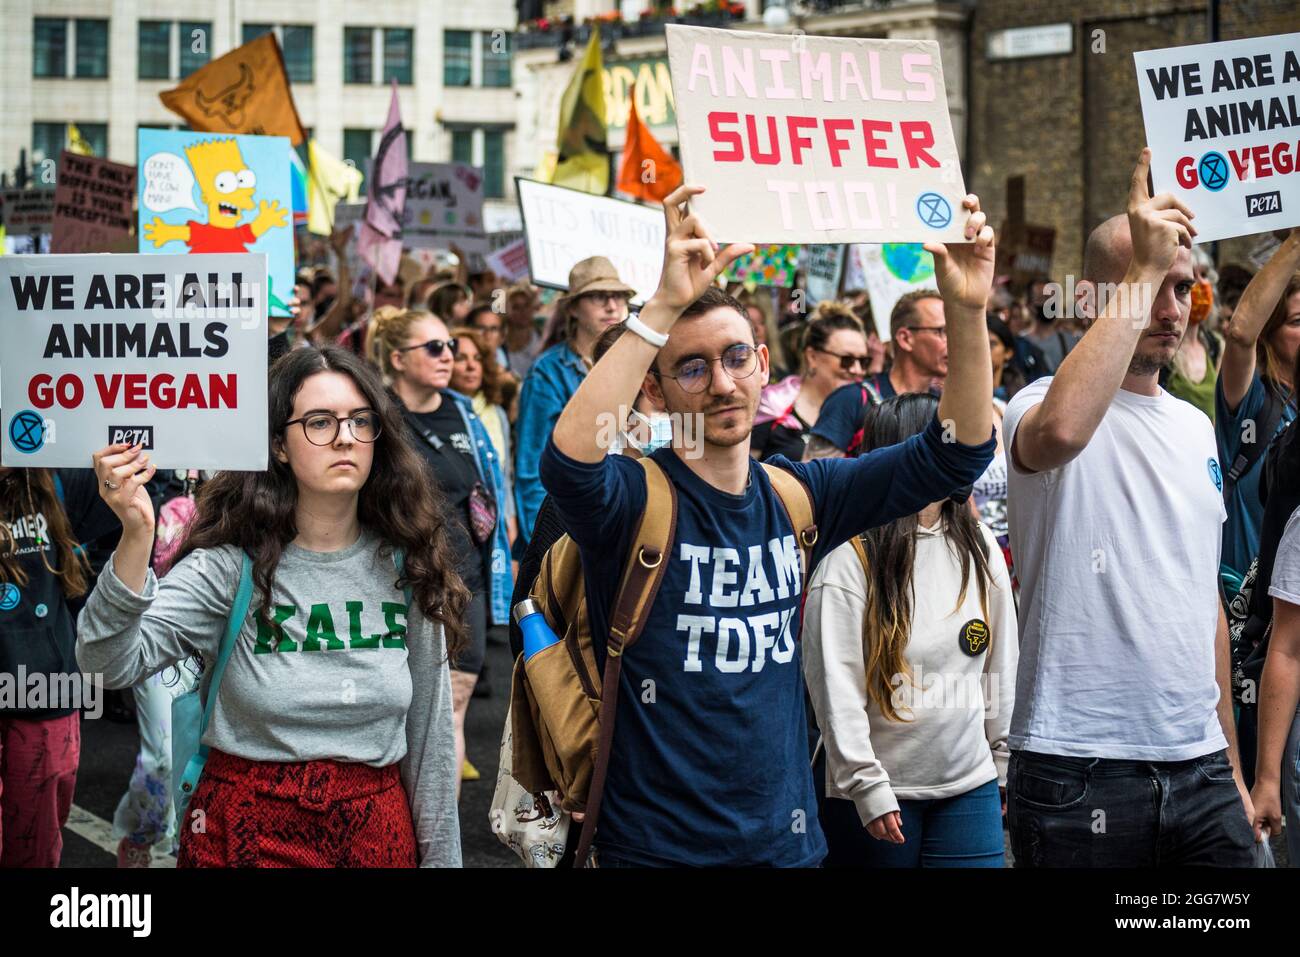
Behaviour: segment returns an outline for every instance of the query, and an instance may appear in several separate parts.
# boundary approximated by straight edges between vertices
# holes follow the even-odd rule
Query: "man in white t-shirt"
[[[1032,382],[1012,399],[1003,418],[1009,457],[1009,533],[1021,585],[1021,652],[1010,738],[1008,813],[1012,849],[1017,866],[1249,866],[1254,862],[1249,799],[1240,776],[1231,708],[1227,627],[1218,599],[1217,573],[1224,505],[1213,428],[1203,412],[1160,389],[1157,374],[1178,348],[1190,313],[1192,213],[1169,193],[1151,197],[1147,186],[1150,150],[1144,150],[1133,176],[1127,214],[1103,222],[1089,237],[1079,295],[1084,314],[1098,317],[1053,377]]]

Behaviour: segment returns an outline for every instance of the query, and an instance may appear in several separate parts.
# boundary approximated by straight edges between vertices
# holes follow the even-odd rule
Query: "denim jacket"
[[[515,488],[519,533],[524,542],[531,538],[532,530],[546,493],[539,476],[540,458],[562,410],[586,376],[587,368],[584,362],[564,341],[543,352],[533,365],[524,382],[520,399],[515,456]]]
[[[491,560],[489,594],[492,624],[506,626],[509,622],[509,604],[513,589],[509,536],[506,525],[508,507],[506,490],[501,467],[492,442],[482,422],[472,409],[472,399],[449,388],[442,390],[442,394],[453,399],[476,449],[475,460],[480,479],[491,491],[497,504],[497,522],[491,545]]]

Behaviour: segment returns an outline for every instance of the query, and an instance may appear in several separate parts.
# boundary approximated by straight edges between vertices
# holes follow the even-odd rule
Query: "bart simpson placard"
[[[142,129],[138,142],[139,247],[140,253],[265,253],[270,287],[266,300],[271,315],[289,316],[287,303],[293,291],[295,259],[292,219],[290,144],[289,138]]]

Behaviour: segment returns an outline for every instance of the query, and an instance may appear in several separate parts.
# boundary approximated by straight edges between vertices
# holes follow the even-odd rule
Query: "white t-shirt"
[[[1300,605],[1300,508],[1297,508],[1289,517],[1277,549],[1269,586],[1269,595],[1295,605]]]
[[[1045,473],[1023,473],[1009,454],[1009,532],[1011,549],[1021,586],[1021,648],[1009,748],[1051,754],[1133,760],[1186,761],[1227,747],[1216,713],[1215,640],[1219,612],[1218,569],[1224,509],[1213,427],[1203,412],[1163,391],[1151,398],[1120,389],[1085,451],[1066,465]],[[1006,447],[1011,450],[1022,415],[1045,399],[1052,377],[1031,382],[1010,401],[1004,417]]]

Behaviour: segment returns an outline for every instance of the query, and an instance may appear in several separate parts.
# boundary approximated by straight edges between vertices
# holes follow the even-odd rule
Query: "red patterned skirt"
[[[326,760],[297,763],[256,762],[212,749],[181,828],[178,867],[415,867],[417,863],[415,835],[407,797],[396,764],[381,768]]]

